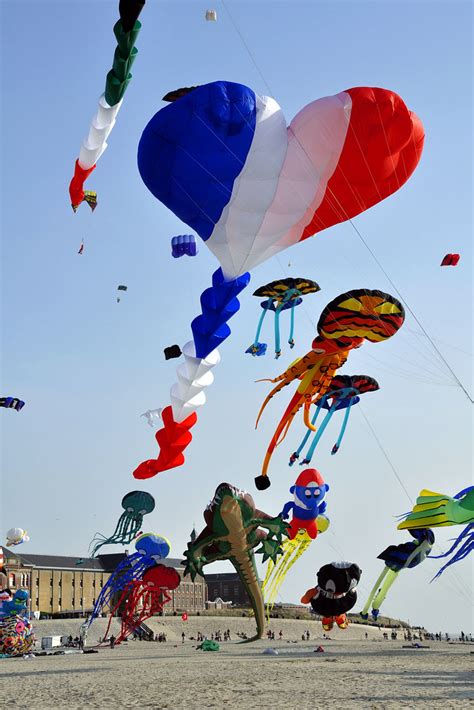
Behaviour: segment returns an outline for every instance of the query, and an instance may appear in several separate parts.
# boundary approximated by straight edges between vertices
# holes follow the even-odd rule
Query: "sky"
[[[67,193],[74,165],[112,62],[117,2],[2,1],[2,170],[1,203],[2,393],[27,401],[22,412],[1,412],[1,531],[16,525],[27,529],[32,540],[17,552],[85,556],[94,533],[111,534],[122,510],[119,502],[128,491],[140,488],[154,495],[157,507],[143,522],[143,529],[162,533],[172,541],[172,557],[181,557],[193,526],[203,528],[202,512],[222,480],[251,491],[258,508],[274,515],[281,510],[298,471],[288,468],[288,457],[303,437],[303,422],[295,423],[271,462],[271,489],[259,493],[254,486],[268,442],[291,395],[289,387],[272,400],[256,432],[255,417],[269,387],[255,380],[279,375],[295,358],[309,352],[320,312],[336,295],[355,288],[397,289],[410,311],[400,332],[386,343],[367,344],[352,353],[342,373],[371,375],[380,383],[380,391],[366,395],[353,412],[338,456],[329,455],[342,421],[335,415],[312,460],[330,486],[327,512],[332,524],[290,571],[278,599],[295,603],[316,581],[317,568],[335,559],[356,561],[363,570],[356,611],[361,608],[384,563],[376,557],[388,545],[407,541],[411,536],[396,529],[396,516],[409,510],[422,487],[453,495],[472,482],[472,405],[421,330],[420,324],[472,397],[472,4],[468,2],[328,2],[216,1],[217,24],[204,21],[205,2],[149,0],[144,9],[132,79],[106,151],[86,186],[98,192],[98,206],[93,215],[85,204],[73,215]],[[190,323],[199,312],[199,294],[210,285],[217,262],[201,241],[197,258],[171,259],[170,237],[190,230],[148,192],[137,171],[136,152],[141,133],[169,90],[223,79],[244,83],[260,94],[274,95],[289,121],[307,102],[355,86],[380,86],[397,92],[425,124],[425,150],[416,172],[401,190],[353,221],[390,278],[392,285],[348,222],[334,227],[254,268],[250,287],[240,296],[241,310],[230,323],[232,335],[222,346],[220,360],[183,466],[139,483],[130,475],[140,461],[158,455],[154,434],[140,413],[167,404],[178,360],[164,361],[163,347],[191,339]],[[402,572],[382,608],[383,613],[432,629],[472,632],[472,564],[468,559],[448,569],[438,581],[429,583],[442,562],[429,559],[416,569]],[[243,354],[253,340],[260,309],[252,290],[265,283],[289,275],[315,279],[322,288],[296,312],[295,349],[284,348],[280,361]],[[438,529],[436,552],[445,551],[460,527]],[[458,268],[439,268],[440,260],[448,251],[462,254]],[[228,571],[230,563],[215,563],[208,572]],[[271,323],[263,334],[271,352]],[[129,286],[117,304],[117,285]]]

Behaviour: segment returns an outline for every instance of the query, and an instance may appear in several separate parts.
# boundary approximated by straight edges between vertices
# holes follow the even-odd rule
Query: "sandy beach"
[[[235,634],[239,631],[251,631],[252,621],[244,619],[192,617],[186,625],[178,618],[153,620],[157,632],[166,631],[168,643],[131,641],[113,649],[101,648],[97,654],[71,654],[27,659],[1,660],[0,671],[2,692],[0,707],[49,708],[117,707],[183,708],[237,708],[241,710],[257,708],[342,708],[347,707],[374,708],[457,708],[473,706],[474,690],[470,682],[474,645],[439,642],[423,642],[427,649],[404,649],[405,640],[384,641],[381,629],[353,625],[343,632],[337,629],[330,632],[331,640],[322,639],[321,625],[308,621],[273,620],[270,626],[276,633],[283,632],[283,640],[240,643]],[[206,653],[196,649],[196,642],[187,638],[198,630],[207,634],[230,628],[233,641],[220,644],[220,652]],[[47,628],[57,622],[49,621],[38,625],[37,634],[51,633]],[[310,641],[301,641],[301,635],[308,627],[312,636]],[[263,655],[266,648],[276,648],[279,655]],[[313,652],[318,645],[324,646],[324,653]],[[187,636],[185,643],[180,643],[183,628]]]

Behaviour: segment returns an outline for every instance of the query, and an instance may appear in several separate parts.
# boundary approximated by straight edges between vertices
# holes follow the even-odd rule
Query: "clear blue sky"
[[[177,361],[164,361],[163,347],[190,339],[190,321],[199,313],[199,294],[208,286],[217,262],[202,243],[197,258],[170,259],[170,237],[187,229],[143,187],[136,165],[137,144],[144,127],[170,89],[222,79],[245,83],[260,93],[272,92],[289,120],[308,101],[358,85],[381,86],[397,91],[425,123],[425,153],[415,174],[401,191],[356,219],[357,226],[457,374],[472,394],[472,4],[468,2],[226,2],[268,86],[256,69],[222,4],[216,0],[218,23],[205,23],[206,2],[147,2],[132,79],[108,147],[88,185],[98,191],[99,205],[93,216],[85,205],[74,216],[69,205],[68,182],[112,60],[117,2],[3,1],[2,10],[2,392],[25,399],[23,412],[2,411],[2,532],[12,526],[27,527],[32,539],[23,552],[85,555],[93,533],[113,531],[124,493],[140,487],[130,474],[138,463],[158,452],[151,430],[140,413],[167,404]],[[339,293],[360,287],[392,289],[348,223],[328,230],[255,269],[251,285],[255,288],[286,273],[316,279],[322,288],[297,314],[296,348],[277,361],[243,355],[254,336],[259,307],[250,287],[241,297],[242,311],[231,322],[232,336],[221,349],[222,358],[183,467],[161,474],[140,486],[155,496],[156,508],[143,525],[171,538],[173,556],[180,557],[193,525],[202,526],[202,511],[220,481],[227,480],[252,492],[259,507],[276,515],[288,498],[295,471],[287,467],[287,456],[299,442],[303,429],[296,425],[272,462],[272,488],[259,494],[253,487],[268,440],[291,394],[288,389],[274,399],[256,433],[254,419],[268,388],[256,379],[278,375],[294,358],[309,351],[320,310]],[[453,494],[472,482],[472,407],[408,315],[403,330],[388,343],[365,346],[352,354],[343,372],[375,376],[382,389],[364,397],[362,407],[412,500],[423,486]],[[334,559],[352,559],[362,567],[361,607],[383,563],[375,558],[386,546],[409,539],[396,529],[396,515],[410,509],[410,502],[357,408],[339,454],[329,456],[341,422],[336,417],[314,461],[332,487],[327,499],[331,530],[319,538],[289,574],[280,598],[295,602],[314,581],[318,567]],[[441,563],[427,560],[421,567],[401,574],[382,611],[434,629],[471,631],[472,564],[468,560],[448,570],[438,582],[428,584]],[[441,269],[438,264],[446,252],[461,252],[459,267]],[[438,531],[439,551],[459,529]],[[129,285],[117,305],[116,286]],[[85,254],[76,255],[82,238]]]

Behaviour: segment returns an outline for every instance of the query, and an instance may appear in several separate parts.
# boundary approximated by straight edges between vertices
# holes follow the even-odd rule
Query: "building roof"
[[[113,572],[116,568],[127,556],[125,552],[105,554],[99,555],[95,558],[65,556],[34,554],[23,554],[13,553],[9,550],[3,547],[6,563],[17,559],[22,566],[32,567],[38,569],[53,569]],[[162,564],[176,568],[182,568],[183,566],[181,559],[170,558],[161,560]]]

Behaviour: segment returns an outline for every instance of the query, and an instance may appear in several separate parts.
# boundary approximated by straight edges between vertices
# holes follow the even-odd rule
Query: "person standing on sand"
[[[116,638],[113,634],[110,638],[110,648],[113,649],[115,645],[115,642]]]

